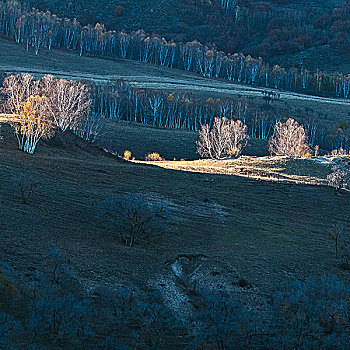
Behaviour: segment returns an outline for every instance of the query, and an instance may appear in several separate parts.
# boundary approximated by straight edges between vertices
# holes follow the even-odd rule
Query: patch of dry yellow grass
[[[326,178],[328,171],[326,167],[318,165],[310,159],[304,159],[285,157],[259,157],[243,156],[237,159],[211,160],[177,161],[139,162],[143,163],[155,165],[163,168],[182,171],[216,174],[232,175],[266,181],[283,182],[300,184],[323,185],[327,184]]]
[[[7,123],[11,120],[12,121],[16,121],[16,116],[12,114],[6,114],[0,113],[0,123]]]

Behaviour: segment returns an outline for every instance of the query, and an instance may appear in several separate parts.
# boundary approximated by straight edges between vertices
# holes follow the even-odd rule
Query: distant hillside
[[[350,13],[350,6],[345,4],[345,0],[310,1],[290,0],[267,0],[263,1],[249,0],[147,0],[141,1],[119,0],[103,0],[99,1],[81,0],[60,1],[56,0],[27,0],[22,1],[43,10],[50,10],[60,16],[71,18],[75,17],[84,24],[104,23],[109,29],[144,30],[151,33],[156,33],[176,41],[190,41],[196,39],[204,43],[214,43],[221,50],[228,52],[242,52],[256,57],[261,56],[266,59],[293,55],[293,61],[285,60],[289,64],[299,64],[311,69],[316,67],[314,60],[309,57],[310,48],[326,47],[323,59],[320,64],[324,65],[328,55],[341,54],[342,58],[347,57],[350,51],[350,24],[348,20]],[[231,8],[226,10],[222,7],[223,2],[232,4]],[[333,70],[328,64],[327,70]],[[314,56],[317,62],[318,56]]]

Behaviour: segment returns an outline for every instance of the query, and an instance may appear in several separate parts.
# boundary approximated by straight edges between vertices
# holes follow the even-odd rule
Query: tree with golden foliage
[[[53,136],[53,130],[54,124],[45,114],[45,96],[31,95],[26,101],[21,103],[19,110],[19,114],[13,115],[12,119],[10,122],[15,131],[18,141],[19,149],[20,149],[30,154],[33,154],[40,139],[45,138],[49,138]]]
[[[310,153],[310,149],[306,143],[306,133],[304,127],[290,117],[284,124],[280,121],[276,123],[275,128],[274,135],[270,137],[269,144],[269,150],[271,155],[303,156],[305,156]]]
[[[151,152],[153,153],[149,153],[145,156],[145,160],[148,161],[163,161],[165,160],[160,154],[156,152]]]

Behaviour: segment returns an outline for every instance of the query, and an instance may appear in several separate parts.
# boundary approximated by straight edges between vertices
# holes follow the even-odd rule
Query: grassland
[[[0,40],[0,68],[10,73],[27,72],[40,76],[46,73],[50,73],[68,78],[81,79],[91,79],[97,81],[104,82],[119,78],[123,78],[135,87],[164,90],[169,92],[180,91],[185,91],[199,98],[206,99],[210,97],[216,98],[232,97],[247,100],[252,104],[259,105],[267,110],[276,110],[284,117],[292,116],[302,118],[314,118],[330,133],[335,131],[336,126],[340,120],[350,121],[349,107],[350,101],[346,100],[311,96],[283,91],[280,99],[269,105],[263,100],[262,89],[232,83],[218,79],[208,79],[192,73],[173,69],[169,69],[127,60],[111,60],[92,57],[81,57],[75,52],[59,50],[41,50],[37,56],[34,52],[29,52],[22,46],[10,41]]]
[[[40,269],[41,261],[51,246],[57,247],[69,255],[78,272],[79,279],[89,287],[98,290],[103,284],[113,284],[131,281],[142,287],[165,270],[164,264],[182,254],[202,254],[208,258],[230,267],[252,284],[255,295],[269,294],[278,288],[284,280],[299,279],[311,275],[335,273],[350,281],[350,275],[337,267],[333,244],[328,241],[326,232],[334,222],[340,222],[349,230],[349,194],[336,195],[334,189],[321,185],[329,170],[302,160],[278,163],[269,168],[286,168],[285,173],[312,176],[319,180],[317,185],[310,185],[259,180],[233,175],[216,174],[170,170],[147,164],[124,162],[93,147],[88,147],[70,135],[63,143],[55,140],[40,145],[35,156],[29,156],[17,150],[14,137],[9,127],[3,124],[4,141],[0,147],[0,205],[1,217],[0,226],[2,241],[0,252],[4,260],[29,277],[36,269]],[[161,232],[156,232],[148,244],[131,248],[122,245],[119,239],[104,225],[99,209],[103,199],[126,192],[145,193],[166,201],[172,209],[172,219]],[[22,204],[17,190],[11,186],[11,178],[23,172],[28,173],[40,183],[31,201],[26,205]],[[147,131],[140,130],[137,142],[142,144]]]

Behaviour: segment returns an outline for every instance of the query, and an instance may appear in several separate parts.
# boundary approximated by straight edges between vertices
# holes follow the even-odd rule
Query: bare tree
[[[162,221],[166,219],[166,215],[167,211],[164,202],[157,204],[152,199],[140,194],[131,193],[120,196],[121,197],[105,200],[102,206],[103,215],[112,227],[120,236],[122,242],[132,247],[137,241],[143,241],[147,240],[153,232],[160,228]]]
[[[337,166],[332,168],[332,173],[327,176],[328,185],[336,188],[336,189],[338,193],[341,189],[350,190],[350,169],[345,168],[345,166]]]
[[[76,128],[75,127],[74,133],[81,138],[86,141],[90,143],[92,143],[96,141],[99,137],[103,128],[104,120],[100,115],[97,115],[92,113],[88,113],[86,116]]]
[[[243,148],[247,145],[249,137],[248,137],[247,133],[248,127],[244,125],[242,121],[238,120],[236,121],[230,120],[228,130],[229,128],[229,133],[227,141],[227,154],[232,157],[236,157],[240,155],[242,151]]]
[[[293,119],[289,118],[285,123],[280,122],[276,122],[274,135],[270,137],[269,144],[269,150],[271,155],[279,155],[298,156],[302,156],[309,152],[309,148],[306,144],[306,134],[303,126]]]
[[[89,99],[88,90],[83,82],[75,81],[68,81],[64,79],[58,79],[51,75],[46,75],[41,82],[41,90],[45,95],[47,114],[55,123],[58,129],[62,131],[69,129],[75,130],[82,122],[82,119],[86,116],[90,108],[91,100]]]
[[[224,118],[215,118],[213,124],[211,131],[208,125],[204,125],[199,132],[200,141],[197,141],[197,151],[201,157],[208,158],[214,158],[219,159],[226,156],[237,156],[241,154],[242,149],[246,146],[248,139],[247,130],[247,126],[243,124],[240,120],[235,121]]]
[[[7,98],[5,106],[8,112],[14,114],[18,114],[22,105],[30,96],[35,96],[38,92],[38,81],[36,81],[32,75],[25,73],[27,74],[11,75],[4,79],[2,91],[4,92]]]
[[[39,184],[38,182],[34,180],[30,174],[26,173],[20,173],[19,175],[12,178],[11,181],[12,185],[14,189],[19,190],[19,193],[21,200],[23,204],[27,204],[32,197],[34,193],[36,188]]]

